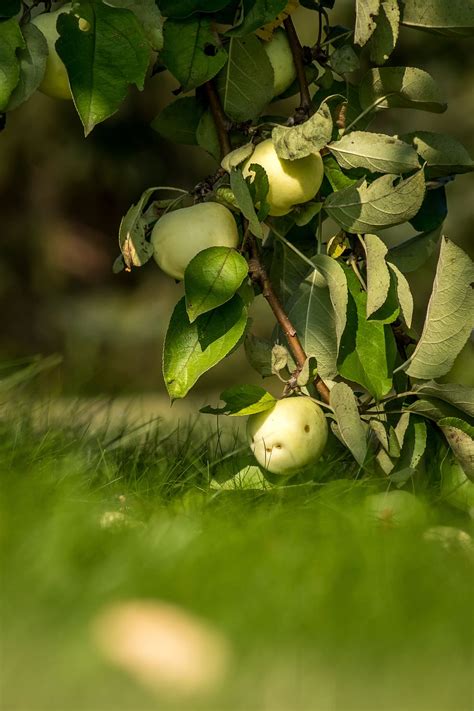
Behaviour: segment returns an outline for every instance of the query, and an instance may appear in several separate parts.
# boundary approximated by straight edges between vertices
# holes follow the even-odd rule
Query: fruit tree
[[[441,113],[448,109],[434,78],[421,67],[395,65],[391,58],[401,32],[433,32],[466,42],[474,33],[473,0],[354,0],[354,26],[334,25],[331,16],[335,0],[77,0],[67,4],[40,0],[3,0],[0,10],[0,112],[6,115],[39,90],[56,99],[73,101],[86,135],[118,109],[131,84],[143,90],[147,76],[166,70],[176,79],[175,97],[154,120],[153,128],[169,141],[198,145],[216,159],[215,172],[189,191],[177,186],[150,187],[126,213],[119,228],[120,255],[114,265],[115,272],[141,267],[152,258],[167,275],[184,283],[184,294],[172,313],[164,346],[162,374],[171,399],[184,398],[203,374],[240,347],[262,377],[278,377],[282,382],[280,399],[259,386],[234,381],[222,394],[222,407],[203,407],[203,412],[248,417],[248,442],[260,466],[274,474],[295,475],[321,458],[328,437],[348,448],[359,468],[401,486],[423,468],[423,461],[433,451],[444,466],[437,483],[445,487],[474,480],[474,391],[449,377],[456,359],[469,342],[474,316],[474,267],[468,255],[442,229],[447,212],[446,185],[455,176],[474,170],[474,163],[456,136],[420,130],[392,136],[370,129],[380,113],[407,110]],[[406,274],[418,269],[439,246],[439,258],[425,320],[418,333],[412,326],[414,300]],[[250,314],[254,299],[265,299],[275,322],[271,341],[253,335]],[[314,31],[311,44],[303,47],[294,24],[301,5]],[[402,225],[406,235],[394,247],[384,240],[384,229]]]

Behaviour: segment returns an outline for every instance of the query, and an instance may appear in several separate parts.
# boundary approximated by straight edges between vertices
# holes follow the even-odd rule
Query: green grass
[[[386,487],[385,482],[357,480],[349,460],[336,451],[314,474],[316,481],[269,491],[210,491],[209,474],[223,478],[242,465],[239,438],[186,426],[171,433],[157,429],[139,440],[125,430],[110,441],[74,428],[39,431],[25,418],[0,426],[0,449],[2,481],[2,708],[6,711],[147,711],[154,709],[225,711],[469,711],[473,704],[473,558],[461,550],[448,550],[423,538],[424,526],[405,529],[378,527],[364,514],[363,501],[368,492]],[[154,598],[173,602],[203,617],[224,632],[233,649],[233,664],[225,683],[206,698],[173,701],[155,696],[101,658],[90,637],[90,623],[97,611],[110,602],[131,598]],[[439,505],[430,505],[431,524],[454,525],[472,533],[471,520]],[[136,525],[105,528],[100,523],[104,512],[121,510]]]

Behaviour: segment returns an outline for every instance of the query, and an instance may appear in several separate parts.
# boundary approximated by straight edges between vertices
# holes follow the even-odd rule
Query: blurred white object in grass
[[[136,599],[108,605],[92,621],[92,634],[95,644],[105,659],[129,673],[135,680],[156,693],[177,696],[192,696],[210,693],[223,681],[230,663],[230,646],[226,638],[210,624],[184,609],[177,606],[159,601]]]

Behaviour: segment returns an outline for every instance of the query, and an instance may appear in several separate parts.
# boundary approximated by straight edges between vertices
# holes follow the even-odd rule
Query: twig
[[[307,117],[311,107],[311,98],[304,68],[304,53],[291,17],[287,17],[284,21],[284,25],[292,53],[299,86],[300,100],[299,113]]]
[[[247,227],[244,239],[249,241],[250,249],[249,272],[252,280],[259,284],[262,290],[262,294],[267,301],[283,331],[289,347],[299,369],[303,368],[306,361],[307,357],[296,332],[281,303],[275,292],[264,267],[261,262],[259,253],[255,237],[250,233]],[[314,385],[317,391],[324,402],[329,403],[329,389],[318,375],[314,381]]]
[[[212,81],[207,81],[204,85],[209,105],[217,131],[220,149],[222,158],[231,151],[231,147],[228,130],[229,124],[228,120],[223,110],[218,94]]]

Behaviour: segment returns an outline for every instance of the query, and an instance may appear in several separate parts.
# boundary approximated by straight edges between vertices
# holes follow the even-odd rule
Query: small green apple
[[[441,464],[441,492],[443,499],[456,508],[465,511],[474,517],[474,482],[469,480],[460,464],[451,451],[449,451]]]
[[[183,280],[185,270],[191,259],[204,249],[216,246],[236,248],[239,240],[238,230],[232,213],[221,204],[213,202],[204,202],[189,207],[181,208],[163,215],[156,224],[152,232],[151,241],[154,248],[154,258],[161,269],[170,276],[179,280]]]
[[[67,71],[55,48],[55,44],[59,36],[56,26],[59,15],[71,11],[71,4],[67,4],[52,12],[46,12],[35,17],[32,22],[42,33],[46,40],[48,47],[48,55],[44,77],[38,89],[43,93],[54,98],[63,99],[72,99],[72,96]]]
[[[265,51],[272,66],[274,74],[274,96],[278,96],[286,90],[292,84],[296,77],[296,70],[290,45],[285,31],[280,28],[275,31],[271,39],[263,44]]]
[[[279,401],[269,410],[249,416],[247,423],[247,436],[250,447],[259,464],[272,473],[289,476],[294,474],[308,465],[315,462],[320,458],[327,442],[328,430],[326,419],[320,407],[307,396],[285,398]]]
[[[272,139],[267,139],[256,146],[253,153],[244,165],[243,170],[244,178],[253,174],[250,167],[253,163],[261,165],[266,172],[269,182],[269,189],[267,200],[270,206],[269,214],[274,216],[285,215],[297,204],[306,202],[315,196],[321,185],[324,173],[323,162],[319,153],[314,153],[306,157],[294,160],[281,159],[277,154]]]
[[[422,501],[412,494],[405,491],[394,490],[386,492],[371,495],[366,498],[365,503],[365,509],[371,521],[383,526],[392,527],[416,525],[425,525],[427,522],[427,511],[425,506]]]

